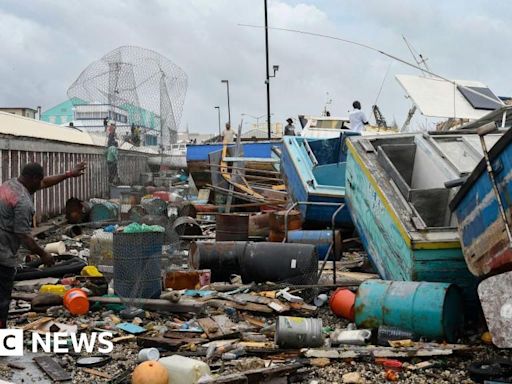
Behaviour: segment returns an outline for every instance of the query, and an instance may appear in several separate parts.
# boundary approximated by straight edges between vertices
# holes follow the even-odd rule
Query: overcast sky
[[[260,116],[266,114],[265,61],[264,30],[242,27],[237,24],[264,25],[263,0],[47,0],[0,0],[0,106],[50,107],[66,99],[66,90],[86,66],[117,46],[134,45],[152,49],[167,57],[188,74],[189,84],[181,127],[189,125],[190,131],[215,133],[217,129],[216,105],[221,105],[223,122],[227,120],[226,88],[221,79],[230,80],[232,122],[239,123],[242,113]],[[479,80],[486,84],[499,95],[512,95],[510,40],[512,25],[509,21],[512,9],[512,1],[456,0],[447,1],[363,0],[319,0],[315,1],[269,0],[269,25],[275,27],[290,28],[331,35],[364,43],[411,61],[412,57],[402,39],[404,34],[417,51],[427,57],[431,70],[449,78]],[[360,100],[368,116],[391,60],[384,56],[357,46],[322,38],[271,30],[269,34],[270,48],[270,63],[279,65],[277,76],[271,80],[271,109],[277,122],[302,114],[320,114],[327,99],[333,99],[329,108],[333,116],[346,115],[354,99]],[[410,104],[393,75],[419,72],[393,61],[377,103],[388,121],[403,122]]]

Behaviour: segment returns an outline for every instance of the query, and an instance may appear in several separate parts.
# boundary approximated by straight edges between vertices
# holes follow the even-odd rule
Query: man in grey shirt
[[[54,265],[54,258],[37,244],[31,233],[34,210],[32,196],[36,191],[53,186],[68,178],[81,176],[84,172],[86,167],[86,163],[80,163],[72,170],[64,174],[44,177],[44,172],[42,166],[36,163],[32,163],[24,165],[20,177],[8,180],[0,186],[0,328],[6,327],[11,295],[17,262],[16,253],[21,245],[40,257],[42,262],[47,266]]]

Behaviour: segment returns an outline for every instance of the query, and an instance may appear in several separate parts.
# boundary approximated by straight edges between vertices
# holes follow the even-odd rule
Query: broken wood
[[[240,332],[238,330],[237,325],[232,322],[226,315],[212,316],[214,317],[204,318],[198,319],[197,321],[206,334],[210,340],[222,339],[231,338],[238,336]]]
[[[85,372],[91,374],[91,375],[100,377],[110,380],[113,378],[112,376],[108,374],[95,369],[89,368],[81,368],[83,372]]]
[[[455,352],[473,351],[476,348],[465,345],[445,344],[427,344],[414,347],[401,348],[381,347],[368,346],[362,347],[351,346],[350,350],[346,349],[307,349],[304,354],[307,358],[318,358],[322,357],[334,359],[340,359],[368,357],[379,358],[395,358],[400,357],[402,358],[442,356],[446,356],[451,355]]]
[[[136,336],[134,335],[129,335],[125,336],[122,336],[111,339],[112,343],[117,344],[126,342],[131,341],[136,339]]]
[[[65,370],[54,360],[48,356],[39,356],[32,358],[36,363],[53,381],[67,381],[72,379],[71,373]]]
[[[182,313],[193,312],[199,312],[203,309],[204,305],[200,302],[189,300],[182,300],[177,303],[172,303],[168,300],[156,299],[143,299],[135,298],[130,300],[131,305],[144,307],[151,310]],[[123,304],[122,299],[115,297],[103,297],[93,296],[88,298],[90,302],[98,302],[104,304]]]
[[[253,303],[248,303],[244,305],[238,304],[234,302],[218,299],[210,299],[206,301],[205,300],[205,304],[209,306],[213,306],[219,308],[233,308],[252,312],[273,313],[273,310],[266,305],[257,304]]]
[[[149,348],[153,347],[156,348],[160,348],[171,351],[176,351],[180,346],[192,343],[201,344],[207,342],[207,340],[199,338],[191,339],[174,339],[162,337],[150,337],[145,336],[141,337],[137,337],[137,346],[144,348]]]
[[[53,318],[51,317],[43,317],[41,318],[23,326],[23,331],[35,330],[39,328],[43,325],[53,320]]]

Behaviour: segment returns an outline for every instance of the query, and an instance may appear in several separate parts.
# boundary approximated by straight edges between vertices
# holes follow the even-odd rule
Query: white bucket
[[[59,242],[50,243],[45,246],[44,250],[49,253],[53,253],[55,254],[62,255],[66,253],[66,247],[64,242],[63,241],[59,241]]]

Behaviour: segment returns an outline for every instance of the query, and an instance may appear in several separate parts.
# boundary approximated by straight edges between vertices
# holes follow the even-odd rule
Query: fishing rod
[[[238,24],[238,26],[252,28],[264,29],[267,28],[273,30],[289,32],[335,40],[362,47],[381,54],[385,56],[428,74],[441,80],[445,81],[462,88],[469,92],[479,96],[492,102],[496,102],[496,99],[492,98],[473,89],[467,87],[433,72],[429,69],[426,69],[379,49],[366,44],[354,41],[339,37],[318,33],[286,28],[276,27],[267,27],[258,25],[246,24]]]

